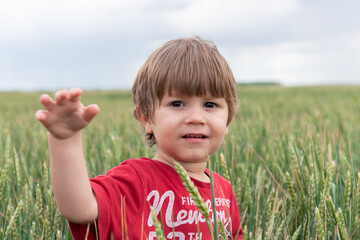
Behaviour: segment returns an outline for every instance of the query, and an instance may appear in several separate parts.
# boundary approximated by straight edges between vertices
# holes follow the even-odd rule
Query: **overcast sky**
[[[174,38],[198,35],[215,43],[229,63],[238,82],[267,81],[277,81],[287,86],[323,84],[360,84],[360,1],[333,0],[137,0],[9,0],[0,2],[0,90],[54,90],[62,88],[81,87],[85,89],[131,88],[136,73],[149,54],[165,42]]]

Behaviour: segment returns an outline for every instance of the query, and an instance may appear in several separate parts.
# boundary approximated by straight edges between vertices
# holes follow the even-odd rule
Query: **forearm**
[[[70,221],[76,223],[89,223],[96,219],[98,212],[96,199],[91,188],[88,175],[83,151],[81,130],[72,137],[67,139],[58,139],[49,134],[50,164],[50,171],[52,184],[55,197],[60,212]]]

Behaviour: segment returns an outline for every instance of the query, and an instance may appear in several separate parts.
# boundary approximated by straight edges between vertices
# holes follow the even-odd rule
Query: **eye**
[[[170,106],[175,107],[183,107],[186,105],[181,101],[174,101],[170,103]]]
[[[207,108],[216,108],[218,105],[216,103],[210,102],[206,102],[205,104],[204,102],[204,107]]]

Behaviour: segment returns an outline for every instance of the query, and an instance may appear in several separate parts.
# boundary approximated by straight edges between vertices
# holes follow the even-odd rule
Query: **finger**
[[[99,106],[95,104],[92,104],[88,106],[84,109],[83,116],[86,121],[89,122],[98,114],[100,110]]]
[[[43,123],[47,120],[48,116],[48,112],[47,112],[43,110],[38,110],[37,112],[36,110],[35,116],[37,120]]]
[[[82,94],[82,90],[79,88],[72,88],[69,92],[69,100],[73,102],[80,101],[81,96]]]
[[[59,90],[61,91],[57,91],[55,95],[55,100],[56,104],[60,105],[64,105],[65,104],[69,94],[67,90]]]
[[[55,108],[55,103],[48,94],[42,94],[40,97],[40,101],[42,105],[43,105],[46,110],[51,111]]]

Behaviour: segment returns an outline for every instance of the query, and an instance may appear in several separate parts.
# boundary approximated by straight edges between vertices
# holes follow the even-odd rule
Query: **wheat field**
[[[232,123],[224,143],[217,153],[211,157],[211,168],[230,180],[237,196],[244,232],[243,239],[360,239],[360,94],[360,86],[335,86],[286,88],[278,86],[239,86],[239,111]],[[47,133],[34,116],[36,110],[42,108],[38,100],[41,93],[35,92],[24,93],[14,92],[0,94],[0,239],[72,239],[67,224],[57,210],[52,193],[49,172],[49,157],[47,143]],[[96,103],[100,106],[101,112],[84,132],[84,150],[90,177],[102,174],[125,159],[145,156],[152,157],[156,149],[147,147],[140,124],[131,116],[133,108],[130,91],[88,91],[83,94],[84,104]]]

